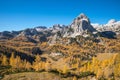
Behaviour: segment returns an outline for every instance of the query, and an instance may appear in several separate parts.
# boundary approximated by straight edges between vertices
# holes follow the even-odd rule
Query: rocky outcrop
[[[39,26],[34,28],[39,32],[43,31],[47,31],[48,30],[46,26]]]
[[[2,31],[4,32],[0,32],[0,40],[6,40],[11,39],[17,36],[20,32],[21,31],[11,31],[13,32],[6,31]]]
[[[108,24],[112,24],[116,22],[116,20],[114,19],[112,19],[108,21]]]
[[[73,22],[71,25],[72,28],[74,29],[75,33],[82,33],[87,30],[91,32],[94,32],[95,30],[91,25],[89,20],[86,15],[82,14],[80,14]]]
[[[39,34],[38,33],[36,29],[28,29],[30,28],[24,30],[17,36],[31,36]]]
[[[94,26],[96,25],[93,25],[95,29],[96,27],[96,31],[97,30],[100,32],[108,31],[115,32],[118,36],[120,33],[120,21],[117,21],[113,19],[111,20],[109,20],[107,24],[100,25]]]
[[[78,35],[83,35],[83,37],[85,33],[90,32],[92,33],[96,31],[92,26],[90,23],[90,21],[88,17],[84,14],[83,13],[81,14],[76,18],[74,20],[70,26],[67,32],[64,36],[67,37],[67,36],[74,37]]]

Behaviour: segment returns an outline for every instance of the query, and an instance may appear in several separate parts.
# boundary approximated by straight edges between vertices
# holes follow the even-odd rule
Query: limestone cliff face
[[[70,25],[70,29],[74,29],[73,30],[69,31],[65,34],[65,37],[67,37],[67,35],[71,37],[74,37],[78,35],[82,35],[85,36],[82,34],[89,32],[91,32],[92,33],[96,31],[95,28],[93,28],[88,17],[84,14],[83,13],[81,14],[73,20],[72,24]],[[72,31],[72,33],[70,32]]]
[[[85,31],[87,30],[91,32],[94,32],[95,30],[91,25],[89,20],[87,16],[86,15],[82,13],[83,14],[81,14],[75,19],[71,25],[71,26],[74,30],[75,33],[77,33],[81,34]]]

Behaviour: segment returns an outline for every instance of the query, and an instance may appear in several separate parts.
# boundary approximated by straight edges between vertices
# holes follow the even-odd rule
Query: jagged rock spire
[[[73,23],[71,24],[71,28],[75,29],[74,30],[74,34],[80,35],[81,34],[85,32],[85,31],[94,32],[96,30],[91,26],[89,18],[84,14],[82,12],[78,17],[74,19]]]
[[[81,13],[78,17],[78,18],[85,19],[88,17],[83,13]]]

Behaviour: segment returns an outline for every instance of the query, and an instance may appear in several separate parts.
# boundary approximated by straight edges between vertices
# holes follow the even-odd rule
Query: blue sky
[[[27,28],[31,28],[37,26],[45,26],[50,27],[54,24],[64,24],[66,25],[71,24],[71,23],[75,17],[79,15],[81,13],[85,13],[90,19],[92,23],[98,23],[102,24],[107,23],[108,20],[113,18],[117,20],[120,20],[120,0],[0,0],[0,31],[4,31],[5,30],[9,31],[14,30],[21,30]]]

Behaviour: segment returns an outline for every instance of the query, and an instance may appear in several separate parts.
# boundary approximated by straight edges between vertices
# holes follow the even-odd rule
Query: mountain
[[[11,31],[13,32],[6,31],[2,31],[4,32],[0,32],[0,40],[12,39],[13,38],[17,36],[21,31]]]
[[[67,25],[64,25],[56,24],[49,28],[45,26],[38,26],[34,28],[29,28],[24,30],[18,31],[11,31],[13,32],[6,31],[0,32],[0,40],[6,40],[8,39],[17,40],[17,41],[21,39],[24,41],[41,42],[47,41],[52,42],[54,43],[56,40],[61,38],[68,37],[75,37],[81,35],[79,36],[87,37],[91,36],[89,35],[96,36],[96,34],[100,34],[102,37],[113,38],[116,34],[120,34],[120,21],[115,21],[114,19],[110,20],[107,24],[102,25],[96,24],[92,24],[91,25],[90,20],[85,14],[81,13],[80,15],[75,18],[71,24],[66,26]],[[113,37],[110,36],[112,35]]]
[[[66,25],[56,24],[51,27],[39,26],[33,28],[29,28],[22,30],[9,32],[11,31],[6,31],[0,32],[0,78],[5,76],[5,80],[8,80],[9,74],[21,72],[28,72],[29,73],[34,72],[39,72],[39,74],[46,72],[45,73],[47,77],[50,72],[50,76],[53,74],[57,75],[61,78],[59,79],[68,80],[80,80],[108,80],[106,79],[115,80],[120,80],[119,78],[120,70],[120,39],[120,25],[119,27],[120,22],[113,19],[109,21],[108,22],[108,23],[103,25],[95,24],[91,24],[90,20],[86,15],[82,13],[74,19],[70,25]],[[26,75],[21,75],[21,79],[25,78],[25,80],[26,80]],[[9,80],[15,80],[17,76],[15,77],[11,77],[13,78]],[[53,76],[55,80],[57,79],[56,76]],[[28,74],[28,78],[30,78],[30,74],[29,76]]]
[[[84,32],[88,31],[92,33],[96,31],[92,26],[89,19],[86,15],[82,13],[83,14],[81,14],[76,18],[74,20],[71,25],[71,29],[72,27],[74,31],[74,35],[73,33],[74,36],[78,35],[82,35]]]
[[[36,29],[26,29],[22,31],[18,36],[31,36],[39,34],[38,33]]]
[[[93,27],[97,29],[95,30],[98,30],[100,32],[106,31],[110,31],[115,32],[118,36],[120,33],[120,21],[117,21],[113,19],[109,20],[107,24],[99,25],[98,23],[97,25],[93,24]]]
[[[39,32],[42,31],[46,31],[47,29],[47,27],[45,26],[39,26],[34,28]]]
[[[82,12],[79,16],[74,19],[71,25],[67,26],[68,27],[64,30],[67,30],[63,33],[66,33],[62,36],[65,37],[75,37],[79,35],[86,37],[84,36],[86,36],[88,32],[92,33],[96,32],[96,29],[92,27],[94,26],[91,25],[89,18],[84,14]]]

